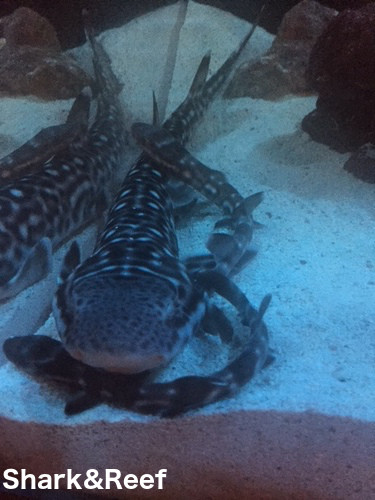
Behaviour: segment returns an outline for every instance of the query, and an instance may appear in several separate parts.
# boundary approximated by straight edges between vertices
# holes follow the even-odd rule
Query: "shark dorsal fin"
[[[202,89],[206,82],[209,68],[211,53],[209,50],[202,59],[195,75],[193,81],[189,90],[189,95],[192,96],[198,93]]]
[[[59,284],[66,280],[70,273],[79,265],[80,261],[80,250],[78,245],[76,241],[73,241],[67,253],[66,253],[63,261],[59,278]]]
[[[160,124],[160,117],[158,105],[155,94],[154,90],[153,92],[153,118],[152,122],[153,126],[159,126]]]

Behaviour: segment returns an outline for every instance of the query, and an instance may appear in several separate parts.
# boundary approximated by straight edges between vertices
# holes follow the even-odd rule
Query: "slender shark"
[[[32,172],[18,179],[13,180],[0,188],[0,299],[6,299],[15,295],[28,286],[43,278],[51,269],[51,258],[53,250],[63,241],[88,222],[93,220],[108,206],[111,199],[111,184],[115,171],[118,167],[126,136],[121,108],[117,97],[121,87],[112,71],[109,58],[98,41],[92,38],[92,44],[95,49],[93,61],[98,90],[96,116],[92,125],[84,135],[67,144],[66,128],[62,129],[64,147],[59,151],[52,145],[53,157],[43,164],[33,163],[31,151],[37,152],[37,158],[42,150],[37,141],[30,141],[25,150],[26,163],[19,169],[26,174],[28,162],[32,162]],[[84,88],[83,94],[79,99],[86,107],[89,96]],[[78,112],[74,111],[73,117],[83,112],[81,108]]]

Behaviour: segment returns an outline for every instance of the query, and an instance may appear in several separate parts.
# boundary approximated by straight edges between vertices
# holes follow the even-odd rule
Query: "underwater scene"
[[[155,3],[154,8],[99,32],[94,8],[81,12],[86,42],[63,51],[53,26],[36,12],[23,6],[0,20],[0,92],[0,418],[7,421],[59,426],[130,422],[152,423],[176,417],[176,421],[234,412],[315,413],[372,423],[375,418],[375,202],[375,149],[372,77],[375,70],[368,46],[374,43],[361,23],[375,18],[375,4],[363,2],[358,10],[335,10],[335,2],[300,1],[287,11],[273,33],[263,27],[269,5],[254,1],[251,22],[215,6],[183,1]]]
[[[250,91],[261,84],[261,65],[274,56],[274,37],[258,26],[239,56],[241,68],[228,88],[228,79],[235,69],[221,66],[238,49],[251,28],[245,21],[207,6],[185,1],[147,14],[99,36],[95,53],[89,43],[72,51],[71,56],[98,86],[98,111],[89,86],[74,100],[3,96],[2,101],[2,156],[36,136],[27,162],[15,155],[2,168],[2,272],[1,339],[35,333],[61,339],[73,356],[89,365],[124,373],[141,372],[143,361],[146,369],[168,365],[157,374],[160,382],[191,375],[210,375],[225,367],[258,328],[266,330],[258,375],[235,396],[211,406],[203,411],[223,411],[228,409],[276,407],[299,411],[308,409],[368,419],[374,418],[372,377],[374,356],[374,239],[370,230],[374,214],[374,186],[353,177],[342,168],[349,157],[313,140],[300,126],[304,118],[314,110],[316,98],[307,88],[303,94],[278,96],[286,84],[274,79],[275,93],[267,98],[225,97],[243,87],[245,71],[254,68]],[[143,298],[145,310],[136,304],[136,276],[130,276],[135,289],[118,299],[105,280],[87,282],[100,293],[86,298],[92,317],[78,305],[71,335],[83,336],[69,344],[59,298],[51,315],[51,302],[63,261],[73,239],[78,242],[82,261],[102,246],[106,251],[90,260],[89,277],[107,272],[115,280],[123,265],[136,266],[148,289],[150,276],[158,273],[146,259],[154,259],[145,244],[127,253],[123,264],[117,254],[137,230],[147,244],[147,215],[157,250],[169,257],[177,235],[180,261],[186,270],[170,270],[173,287],[184,286],[194,304],[155,294],[156,307]],[[64,399],[29,377],[2,356],[3,412],[35,419],[48,415],[64,421]],[[137,201],[136,194],[129,190],[130,211],[140,206],[141,215],[120,214],[125,233],[114,233],[120,221],[111,217],[117,209],[102,214],[113,203],[126,202],[126,194],[116,194],[132,164],[136,166],[142,147],[160,166],[161,173],[174,180],[170,194],[155,195],[169,212],[144,214],[141,203],[152,205],[156,200]],[[273,296],[263,319],[252,310],[246,323],[228,288],[233,283],[247,297],[250,306],[258,311],[264,297]],[[164,309],[173,306],[183,308],[181,323],[175,325],[175,332],[185,329],[187,333],[175,333],[163,324]],[[100,406],[82,418],[123,417],[123,413]],[[94,336],[103,335],[107,360],[100,361],[100,337],[90,341],[85,354],[84,339],[94,327],[98,323]],[[150,345],[131,356],[132,336],[150,336]],[[212,270],[230,280],[222,293],[209,283]],[[162,329],[171,347],[158,344],[154,322]],[[128,360],[121,368],[121,336],[125,337]],[[74,133],[67,118],[74,105],[78,109]],[[111,238],[120,244],[113,257],[106,253]],[[172,225],[169,203],[175,197],[176,232]],[[184,165],[200,178],[185,181]],[[33,346],[9,344],[9,351],[29,349]],[[47,136],[37,135],[42,128],[52,132],[54,143]],[[160,117],[153,118],[153,91]],[[200,271],[208,282],[193,285]],[[72,168],[84,162],[94,162],[80,171]],[[237,211],[240,200],[248,200],[248,207]],[[110,331],[115,339],[114,357],[111,353]],[[156,130],[167,123],[165,137]],[[43,219],[38,212],[50,209]],[[188,260],[199,255],[203,262]],[[135,314],[125,313],[128,304]],[[47,169],[47,175],[38,174],[40,169]],[[271,94],[268,81],[264,93]],[[55,142],[62,150],[54,153]],[[251,329],[251,322],[262,324]],[[173,315],[166,320],[179,321]],[[196,74],[195,88],[190,88]],[[59,181],[69,185],[59,188]]]

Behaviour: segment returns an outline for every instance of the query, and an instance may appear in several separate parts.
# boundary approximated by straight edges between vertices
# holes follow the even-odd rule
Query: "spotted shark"
[[[65,277],[58,289],[53,308],[57,327],[64,346],[71,356],[91,366],[117,372],[133,373],[166,365],[180,351],[203,319],[206,309],[203,293],[197,293],[184,264],[179,258],[172,203],[167,190],[168,179],[175,174],[183,182],[188,178],[191,186],[220,206],[225,214],[229,211],[236,217],[238,208],[248,204],[254,208],[262,198],[256,193],[256,204],[243,199],[221,174],[200,164],[185,163],[180,171],[173,168],[173,161],[164,163],[164,168],[148,154],[142,154],[128,173],[109,211],[107,222],[92,255],[71,272],[63,271]],[[200,65],[186,99],[163,125],[163,130],[185,142],[188,136],[184,129],[193,127],[225,81],[225,77],[253,32],[252,28],[239,47],[211,78],[207,80],[207,55]],[[245,212],[250,218],[251,209]]]
[[[92,255],[80,264],[79,247],[73,243],[65,258],[53,307],[57,327],[62,343],[44,338],[8,339],[4,345],[5,354],[27,372],[55,380],[62,380],[79,389],[77,397],[64,410],[69,414],[79,412],[104,400],[142,412],[172,416],[231,395],[265,365],[268,355],[268,336],[262,319],[269,302],[267,295],[258,312],[247,303],[247,299],[221,270],[194,269],[179,257],[173,206],[167,187],[169,178],[174,175],[184,182],[189,178],[189,184],[219,206],[225,215],[229,215],[236,228],[244,221],[251,226],[251,212],[257,203],[240,195],[223,177],[211,169],[195,164],[194,170],[184,163],[183,174],[168,161],[162,164],[144,151],[129,171],[109,211],[106,224]],[[235,305],[244,324],[250,328],[250,341],[236,359],[210,377],[187,377],[163,384],[148,384],[147,379],[154,371],[170,362],[209,317],[208,296],[217,292]],[[207,81],[208,55],[204,58],[185,101],[163,125],[164,130],[182,143],[186,142],[190,132],[224,82],[225,78],[252,33],[253,28],[237,50],[211,78]]]
[[[172,381],[160,383],[151,381],[152,373],[149,369],[137,374],[125,374],[96,369],[77,360],[69,355],[60,341],[44,335],[36,335],[9,338],[4,342],[3,349],[8,359],[29,375],[57,385],[62,389],[68,389],[70,395],[65,406],[65,414],[74,415],[104,402],[113,406],[144,414],[172,418],[198,408],[232,396],[262,369],[274,361],[274,357],[268,346],[268,333],[263,317],[272,298],[267,294],[262,301],[258,310],[251,305],[246,297],[235,284],[223,275],[209,273],[201,279],[210,281],[210,287],[214,286],[237,310],[242,322],[247,328],[247,335],[242,349],[224,368],[205,376],[193,375],[181,377]]]
[[[118,96],[121,87],[111,68],[110,61],[102,46],[90,33],[96,82],[98,88],[97,101],[97,112],[92,126],[69,143],[69,135],[66,131],[67,127],[59,130],[63,138],[64,147],[60,151],[56,146],[56,140],[49,150],[55,154],[42,165],[32,160],[32,151],[36,152],[38,157],[43,148],[38,145],[38,141],[30,141],[21,154],[21,163],[20,172],[26,172],[30,163],[32,172],[20,178],[14,179],[0,187],[0,300],[10,298],[45,276],[51,270],[51,258],[53,250],[63,241],[85,224],[93,220],[109,205],[111,198],[111,183],[126,141],[124,122]],[[89,97],[88,92],[85,88],[78,100],[83,103],[79,110],[73,112],[74,118],[83,113]],[[9,173],[13,160],[17,162],[17,155],[5,163],[5,171]],[[51,135],[55,141],[56,135],[50,129],[41,138]],[[81,125],[73,127],[76,133],[78,129],[82,130]],[[68,119],[68,127],[73,123]],[[84,117],[79,123],[84,124]]]

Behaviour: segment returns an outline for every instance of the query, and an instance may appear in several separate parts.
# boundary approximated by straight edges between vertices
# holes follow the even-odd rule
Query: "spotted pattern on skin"
[[[164,127],[167,130],[184,145],[188,141],[194,127],[203,116],[209,105],[220,91],[221,91],[242,51],[253,34],[257,26],[260,17],[254,25],[235,51],[231,54],[215,74],[214,73],[206,83],[205,79],[208,70],[209,54],[203,58],[200,69],[203,74],[205,73],[204,79],[201,85],[197,87],[193,85],[187,97],[183,102],[171,115],[165,122]],[[196,76],[195,81],[199,78],[199,71]]]
[[[49,127],[43,129],[30,140],[19,148],[0,160],[0,184],[6,184],[25,175],[40,171],[42,164],[57,153],[67,149],[68,145],[74,141],[79,142],[86,136],[88,125],[90,102],[92,95],[90,89],[86,86],[75,100],[67,118],[66,123]]]
[[[253,373],[253,367],[245,370],[241,362],[238,373],[235,369],[239,358],[211,377],[187,377],[163,384],[138,385],[139,390],[133,391],[126,383],[113,385],[121,376],[158,368],[171,360],[200,326],[207,310],[207,294],[204,286],[198,286],[183,261],[179,260],[172,203],[167,190],[168,174],[144,152],[129,172],[109,212],[107,223],[91,256],[71,271],[68,253],[62,273],[63,279],[57,291],[53,306],[57,326],[64,348],[70,355],[69,361],[87,373],[101,373],[94,395],[88,391],[81,401],[76,401],[65,411],[70,414],[97,403],[99,394],[117,403],[122,402],[139,411],[172,415],[228,396],[245,381],[248,372]],[[235,58],[207,82],[195,79],[194,90],[180,108],[163,126],[182,142],[186,140],[192,127],[222,84]],[[201,176],[199,188],[202,192],[208,182],[207,192],[218,192],[218,186],[226,181],[222,174],[210,171],[209,176],[199,165],[195,172],[190,162],[177,176],[183,181],[194,176]],[[194,100],[196,91],[199,95],[193,107],[189,100]],[[113,373],[113,378],[107,378],[108,372]],[[89,372],[99,367],[99,372]]]
[[[208,199],[220,207],[226,215],[233,215],[236,209],[240,206],[244,199],[232,185],[228,183],[225,176],[222,172],[209,168],[191,155],[181,144],[177,139],[164,128],[160,128],[143,123],[134,123],[131,128],[133,136],[144,151],[158,163],[159,167],[165,170],[166,174],[169,173],[183,179],[186,183],[202,194]]]
[[[130,169],[109,213],[106,225],[92,256],[76,268],[59,287],[54,304],[54,312],[59,333],[66,349],[73,357],[93,366],[119,371],[128,372],[157,367],[169,361],[198,327],[206,311],[205,294],[194,287],[184,265],[179,259],[172,204],[166,187],[169,176],[146,154],[142,154],[134,166]],[[164,124],[164,128],[174,134],[183,142],[188,138],[188,133],[221,87],[240,52],[252,33],[253,29],[234,53],[211,79],[206,82],[207,59],[200,65],[187,99]],[[226,181],[223,174],[210,170],[208,174],[201,165],[194,170],[190,164],[176,175],[185,183],[188,176],[198,179],[195,187],[203,193],[207,182],[213,190]],[[151,304],[155,305],[152,323],[147,327],[144,322],[144,317]],[[115,279],[119,295],[123,296],[121,312],[117,307],[113,293]],[[142,349],[135,339],[139,336],[149,339],[147,349]],[[91,322],[83,321],[83,317],[95,317],[95,329]],[[157,325],[159,336],[150,334],[153,329],[152,324]],[[96,287],[101,289],[100,300],[95,294]],[[147,293],[141,297],[140,289],[147,287]],[[150,365],[152,356],[156,365]]]
[[[125,133],[121,109],[117,97],[118,84],[111,69],[109,60],[99,43],[95,41],[94,54],[94,64],[99,85],[98,104],[96,117],[84,140],[74,141],[62,151],[58,152],[36,172],[25,176],[0,188],[0,299],[9,298],[43,277],[30,270],[26,274],[22,271],[34,255],[35,250],[43,239],[49,239],[53,249],[80,227],[97,217],[109,203],[111,194],[113,176],[118,164],[125,142]],[[47,250],[39,255],[41,259],[48,259]]]
[[[4,342],[4,352],[9,359],[29,374],[68,385],[76,393],[65,405],[65,413],[70,416],[103,402],[145,413],[171,417],[230,396],[269,361],[267,330],[262,319],[271,297],[264,298],[258,311],[251,306],[246,297],[225,274],[217,271],[203,271],[193,258],[184,262],[179,261],[171,200],[166,189],[167,178],[159,165],[143,153],[127,176],[110,212],[107,224],[91,257],[79,266],[79,248],[74,242],[65,258],[59,286],[54,303],[54,313],[63,343],[46,336],[13,337]],[[218,293],[236,308],[243,324],[249,328],[249,336],[241,352],[222,369],[208,376],[188,376],[164,383],[149,383],[150,369],[168,361],[202,322],[214,325],[213,316],[220,310],[215,306],[206,308],[206,293]],[[207,104],[207,98],[216,94],[215,85],[221,78],[215,76],[206,83],[207,67],[207,56],[202,62],[187,99],[172,117],[167,129],[184,141],[199,114]],[[220,257],[226,257],[221,244],[248,238],[247,229],[242,222],[237,225],[232,235],[217,233],[209,245],[219,251]],[[211,194],[216,189],[214,177],[205,175]],[[185,179],[201,173],[187,171],[180,177]],[[201,104],[190,105],[196,94],[200,94]],[[244,199],[245,213],[255,201]],[[12,210],[14,200],[10,200],[4,210]],[[229,321],[222,312],[220,318],[228,325]],[[95,49],[95,42],[89,32],[90,40]]]
[[[205,311],[204,297],[194,289],[183,263],[178,258],[178,250],[174,224],[173,207],[165,185],[151,163],[143,156],[128,174],[109,212],[108,221],[92,256],[74,270],[58,290],[54,308],[60,335],[67,350],[74,357],[90,365],[127,373],[139,371],[165,364],[180,350],[197,327]]]

